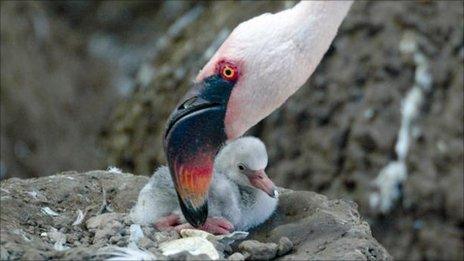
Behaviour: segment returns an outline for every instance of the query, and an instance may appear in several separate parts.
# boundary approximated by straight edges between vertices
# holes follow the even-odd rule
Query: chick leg
[[[228,234],[232,231],[234,230],[233,224],[226,219],[225,218],[217,217],[210,217],[212,218],[207,218],[206,222],[201,227],[197,228],[200,229],[215,235],[221,234],[220,235]],[[194,227],[187,223],[186,223],[175,226],[175,229],[180,232],[180,230],[185,229],[193,229]]]
[[[164,217],[161,218],[156,221],[154,225],[158,230],[162,231],[166,230],[175,229],[180,223],[180,217],[176,214],[171,214],[171,215]]]

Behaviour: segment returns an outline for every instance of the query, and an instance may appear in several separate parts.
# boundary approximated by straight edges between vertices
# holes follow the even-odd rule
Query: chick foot
[[[225,218],[217,217],[210,217],[212,218],[207,218],[206,222],[201,227],[197,228],[205,231],[215,235],[223,235],[231,233],[234,229],[233,224],[226,219]],[[179,225],[175,227],[175,229],[180,232],[180,230],[185,229],[195,229],[194,227],[187,223]]]
[[[171,215],[161,218],[157,221],[156,221],[154,225],[155,227],[156,228],[161,231],[170,230],[176,229],[176,228],[180,223],[180,219],[179,215],[175,214],[171,214]]]

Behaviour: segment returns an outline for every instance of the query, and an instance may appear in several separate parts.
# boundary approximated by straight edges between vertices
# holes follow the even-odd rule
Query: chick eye
[[[239,170],[243,171],[244,169],[245,171],[245,166],[242,164],[238,164],[237,166]]]

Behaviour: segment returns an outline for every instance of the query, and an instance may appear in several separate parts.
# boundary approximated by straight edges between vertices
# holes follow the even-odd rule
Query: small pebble
[[[241,261],[245,260],[245,256],[242,254],[238,252],[235,253],[229,256],[227,260],[236,261]]]
[[[131,225],[133,223],[130,217],[131,216],[125,216],[122,221],[124,221],[122,222],[126,225]]]
[[[143,237],[139,240],[137,244],[138,244],[138,246],[144,249],[148,249],[155,246],[155,242],[154,242],[147,237],[145,236]]]
[[[163,231],[161,232],[157,232],[154,234],[154,238],[157,243],[163,243],[161,242],[171,241],[179,238],[179,234],[175,231]]]
[[[250,255],[250,259],[254,260],[258,259],[263,260],[268,260],[276,257],[278,245],[274,243],[264,243],[254,240],[247,240],[240,243],[239,248],[240,252],[244,253],[248,253]]]
[[[207,255],[203,254],[197,255],[193,255],[187,252],[188,251],[184,251],[173,255],[168,256],[167,259],[168,260],[176,261],[180,260],[184,260],[188,261],[193,260],[202,260],[200,261],[207,260],[212,260]]]
[[[114,244],[119,241],[120,241],[122,237],[119,235],[113,235],[115,236],[111,236],[110,241],[110,243]]]
[[[226,245],[219,243],[217,244],[221,244],[223,247],[223,252],[230,253],[234,252],[233,251],[232,247],[230,245]]]
[[[291,240],[289,238],[285,237],[281,237],[278,243],[277,254],[277,256],[281,256],[286,254],[292,250],[293,248],[293,244]]]
[[[186,237],[188,238],[183,238],[167,242],[164,242],[158,246],[164,256],[169,256],[181,253],[186,251],[190,254],[195,255],[200,255],[204,254],[215,260],[220,258],[221,254],[219,253],[211,242],[203,238],[199,237]]]

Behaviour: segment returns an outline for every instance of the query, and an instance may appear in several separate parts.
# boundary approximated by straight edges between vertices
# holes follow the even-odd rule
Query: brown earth
[[[106,256],[96,254],[107,245],[127,246],[130,239],[130,219],[126,214],[135,203],[140,190],[148,180],[148,177],[101,171],[94,171],[86,173],[67,172],[57,175],[33,179],[9,179],[1,182],[0,195],[2,207],[1,220],[1,240],[0,251],[2,260],[19,259],[45,260],[49,258],[73,260],[86,258],[101,259]],[[325,196],[312,192],[281,190],[278,208],[272,218],[262,226],[256,229],[248,239],[278,243],[282,237],[288,237],[293,243],[293,250],[282,258],[286,260],[316,259],[335,260],[390,260],[392,256],[372,237],[369,225],[361,219],[353,202],[338,200],[328,200]],[[154,254],[161,255],[158,246],[160,242],[169,241],[180,237],[172,233],[158,232],[149,227],[144,227],[146,238],[138,243]],[[276,244],[262,244],[261,247],[253,245],[248,241],[239,245],[254,259],[260,256],[270,260],[276,257]],[[63,233],[62,246],[68,249],[57,250],[55,233]],[[79,210],[86,214],[80,224],[75,224]],[[263,256],[265,247],[274,247],[273,253]],[[229,254],[240,250],[233,246]],[[53,212],[45,212],[47,207]],[[288,248],[283,254],[292,248]]]

